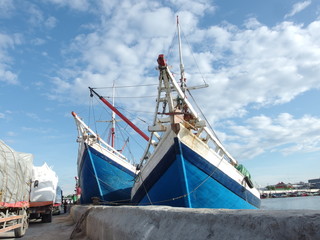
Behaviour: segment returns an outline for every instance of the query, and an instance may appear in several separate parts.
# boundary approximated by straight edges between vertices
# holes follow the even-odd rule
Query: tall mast
[[[88,134],[89,133],[94,136],[110,151],[112,152],[123,159],[127,159],[126,157],[122,155],[122,154],[112,147],[102,139],[92,130],[85,124],[75,112],[72,112],[72,114],[74,118],[76,121],[78,131],[78,135],[83,137],[83,136]]]
[[[185,82],[186,80],[184,70],[184,66],[182,56],[182,48],[180,32],[179,18],[177,15],[177,26],[178,36],[179,52],[180,68],[181,80],[180,78],[181,83],[181,87],[183,92],[185,92],[186,85]]]
[[[115,141],[115,114],[113,110],[112,112],[112,118],[111,122],[112,120],[111,136],[111,145],[114,149]],[[112,104],[114,107],[114,105],[115,89],[114,84],[113,82],[113,86],[112,90],[113,88],[112,97]]]
[[[110,103],[104,98],[97,93],[97,92],[92,89],[94,88],[89,87],[89,88],[92,94],[93,93],[106,105],[122,119],[134,130],[147,141],[149,141],[149,137],[144,133],[128,119],[120,112]]]

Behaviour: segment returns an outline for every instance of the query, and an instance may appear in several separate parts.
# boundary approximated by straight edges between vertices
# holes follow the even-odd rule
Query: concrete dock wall
[[[285,239],[292,240],[296,239],[303,240],[309,240],[320,239],[320,211],[304,210],[277,211],[261,210],[235,210],[213,209],[195,209],[177,208],[162,206],[148,206],[144,207],[128,206],[119,206],[115,207],[101,206],[80,206],[72,206],[71,214],[75,222],[78,222],[73,234],[73,239],[77,239],[77,235],[84,234],[91,240],[104,240],[108,239],[119,240],[124,240],[128,239],[132,240],[153,239],[151,240],[178,239],[209,239],[228,240],[232,239],[277,240]]]

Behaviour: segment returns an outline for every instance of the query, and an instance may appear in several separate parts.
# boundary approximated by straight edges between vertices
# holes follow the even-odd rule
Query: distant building
[[[292,184],[293,188],[296,189],[309,189],[310,187],[310,183],[305,183],[301,181],[300,182]]]
[[[292,189],[293,187],[290,183],[288,184],[282,183],[284,182],[280,182],[274,186],[276,190],[277,189]]]
[[[274,185],[269,185],[264,188],[267,190],[280,190],[301,189],[309,189],[311,188],[316,189],[320,189],[320,178],[316,179],[312,179],[307,181],[309,182],[307,183],[301,181],[293,184],[289,183],[280,182]]]
[[[320,178],[316,179],[312,179],[308,180],[309,185],[310,183],[310,188],[319,189],[320,189]]]

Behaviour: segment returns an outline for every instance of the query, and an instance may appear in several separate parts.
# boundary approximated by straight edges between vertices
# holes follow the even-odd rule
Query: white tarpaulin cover
[[[33,160],[33,155],[28,153],[20,153],[15,151],[7,145],[0,139],[0,206],[10,206],[17,207],[23,202],[28,202],[29,200],[30,186],[32,174]]]
[[[45,163],[43,165],[38,167],[34,166],[33,165],[32,176],[32,181],[30,198],[30,202],[45,202],[50,201],[54,202],[55,201],[57,185],[58,183],[58,178],[55,172]]]

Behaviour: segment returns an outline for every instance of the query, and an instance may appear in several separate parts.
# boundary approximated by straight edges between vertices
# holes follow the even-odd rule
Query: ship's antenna
[[[182,58],[182,51],[181,42],[180,31],[179,18],[177,15],[177,26],[178,36],[179,52],[180,66],[181,80],[180,78],[181,84],[181,88],[183,92],[185,92],[186,86],[186,80],[184,70],[184,66]]]

